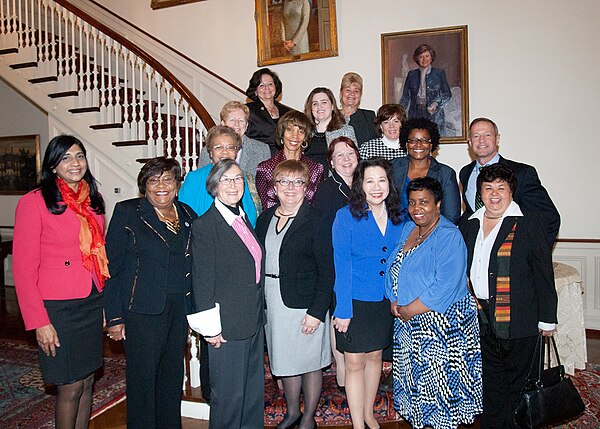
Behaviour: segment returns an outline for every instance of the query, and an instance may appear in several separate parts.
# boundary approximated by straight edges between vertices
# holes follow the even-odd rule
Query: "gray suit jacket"
[[[257,167],[259,163],[271,158],[270,150],[268,145],[259,141],[250,138],[244,135],[242,139],[242,152],[240,162],[240,167],[244,173],[250,174],[255,179]],[[199,167],[212,163],[205,147],[203,147],[200,156]]]

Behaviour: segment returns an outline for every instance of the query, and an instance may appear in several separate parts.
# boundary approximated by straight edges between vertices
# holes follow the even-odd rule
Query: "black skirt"
[[[352,301],[353,311],[353,316],[346,333],[341,333],[335,330],[336,340],[336,347],[340,352],[363,353],[377,350],[381,350],[389,346],[392,339],[393,317],[390,310],[390,304],[389,300],[385,299],[378,302],[370,302],[355,300]]]
[[[65,300],[45,300],[44,304],[52,324],[57,333],[60,347],[56,347],[56,357],[48,356],[39,348],[39,355],[41,370],[45,383],[57,385],[68,384],[85,378],[93,373],[103,365],[103,296],[98,291],[95,285],[92,285],[92,290],[88,298]]]

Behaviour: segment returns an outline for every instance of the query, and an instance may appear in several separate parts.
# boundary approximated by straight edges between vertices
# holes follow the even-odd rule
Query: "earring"
[[[56,169],[53,169],[51,170],[53,174],[56,174]]]
[[[301,149],[304,150],[308,147],[308,141],[303,141],[301,145]]]

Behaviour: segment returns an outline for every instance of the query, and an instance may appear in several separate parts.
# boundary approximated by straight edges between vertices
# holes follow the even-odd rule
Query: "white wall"
[[[337,92],[341,75],[350,69],[359,72],[365,80],[363,106],[376,109],[381,103],[381,78],[380,33],[467,24],[469,28],[470,102],[471,117],[488,116],[498,122],[502,137],[501,151],[506,157],[534,164],[562,215],[563,221],[560,236],[566,238],[600,238],[600,201],[591,185],[600,177],[595,163],[600,154],[593,125],[599,112],[600,86],[597,76],[600,65],[598,42],[600,38],[600,3],[595,0],[544,0],[489,2],[478,0],[432,0],[420,3],[404,0],[337,0],[339,57],[273,66],[284,82],[283,102],[297,108],[301,107],[308,92],[315,86],[329,86]],[[105,6],[244,89],[250,76],[256,68],[256,34],[254,18],[254,2],[250,0],[212,0],[152,11],[147,0],[98,0]],[[465,144],[442,146],[438,159],[458,169],[470,160]]]
[[[21,135],[40,134],[40,143],[42,154],[48,142],[48,122],[47,115],[1,80],[0,81],[0,136],[12,136]],[[10,226],[14,225],[14,213],[19,196],[8,196],[2,195],[0,198],[0,225],[5,226]]]

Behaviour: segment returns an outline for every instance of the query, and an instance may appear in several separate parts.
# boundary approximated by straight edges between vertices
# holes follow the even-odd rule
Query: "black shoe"
[[[297,419],[289,424],[283,425],[281,424],[286,421],[287,416],[288,415],[286,415],[281,423],[277,425],[276,429],[287,429],[297,427],[300,423],[302,419],[303,415],[302,412]]]
[[[372,428],[372,427],[368,425],[366,421],[364,421],[364,425],[366,429],[379,429],[382,427],[378,426],[376,428]]]
[[[385,378],[383,382],[379,384],[378,389],[379,391],[384,392],[393,392],[393,374],[390,370],[389,376]]]

